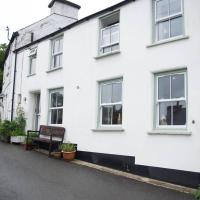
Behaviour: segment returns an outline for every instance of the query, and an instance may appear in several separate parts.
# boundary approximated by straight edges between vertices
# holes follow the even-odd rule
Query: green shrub
[[[1,121],[0,128],[0,134],[3,136],[11,136],[12,132],[16,130],[17,128],[17,123],[15,121],[11,121],[6,120],[2,122]]]
[[[38,134],[34,132],[29,132],[29,138],[33,138],[38,137]]]
[[[200,186],[198,189],[194,194],[195,198],[198,200],[200,200]]]
[[[25,132],[26,123],[25,114],[23,108],[20,106],[19,105],[16,112],[17,116],[15,119],[15,121],[17,125],[17,129],[22,130],[20,131]]]
[[[0,136],[24,136],[25,134],[25,129],[26,123],[25,114],[22,108],[23,107],[18,106],[17,111],[17,116],[14,121],[5,120],[0,122]]]
[[[76,150],[76,148],[75,144],[69,143],[62,143],[64,144],[60,145],[61,150],[65,152],[72,152]]]
[[[23,131],[19,129],[14,129],[16,130],[12,131],[11,136],[25,136],[26,135],[24,131],[23,133]]]

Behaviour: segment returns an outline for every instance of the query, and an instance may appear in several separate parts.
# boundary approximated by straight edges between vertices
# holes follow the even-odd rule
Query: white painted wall
[[[52,7],[51,10],[51,14],[55,14],[53,13],[69,17],[74,19],[78,19],[78,10],[80,10],[76,8],[66,4],[64,4],[60,2],[55,2]]]
[[[137,164],[183,170],[189,171],[200,172],[200,160],[197,158],[200,153],[200,117],[200,94],[199,89],[200,81],[199,77],[200,71],[199,65],[200,61],[199,53],[200,47],[200,36],[199,38],[200,26],[199,22],[200,16],[200,2],[197,0],[185,0],[184,6],[185,18],[185,30],[190,39],[182,40],[149,48],[146,47],[151,43],[151,0],[139,0],[124,6],[120,10],[120,52],[122,53],[99,59],[93,58],[97,56],[98,42],[98,27],[99,23],[98,18],[93,19],[83,23],[69,30],[64,33],[64,44],[63,69],[49,73],[45,72],[49,69],[50,61],[50,40],[46,40],[38,44],[37,64],[36,75],[31,77],[27,77],[28,69],[28,49],[24,50],[18,54],[18,73],[16,89],[17,93],[21,92],[23,97],[27,98],[26,102],[22,101],[22,104],[27,114],[28,120],[27,129],[32,128],[31,119],[31,110],[32,102],[31,93],[35,91],[41,91],[41,124],[47,124],[48,114],[48,89],[60,87],[64,87],[64,108],[63,125],[66,129],[66,139],[78,144],[78,149],[84,151],[117,154],[135,156]],[[181,135],[150,135],[147,133],[153,130],[153,120],[154,72],[177,69],[187,67],[188,81],[188,126],[187,131],[192,132],[191,136]],[[123,77],[123,124],[124,132],[95,132],[91,130],[96,128],[97,120],[98,90],[98,81],[116,77]],[[20,90],[20,68],[22,71],[22,81]],[[192,124],[192,120],[195,120],[196,124]],[[76,86],[80,86],[79,91]]]

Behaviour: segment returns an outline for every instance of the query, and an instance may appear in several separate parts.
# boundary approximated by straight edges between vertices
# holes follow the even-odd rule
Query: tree
[[[4,66],[3,65],[5,54],[7,47],[7,45],[5,44],[0,44],[0,92],[2,90],[3,78],[3,72]]]

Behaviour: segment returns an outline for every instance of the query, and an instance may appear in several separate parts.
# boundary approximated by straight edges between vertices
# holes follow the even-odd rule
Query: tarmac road
[[[139,182],[128,179],[85,167],[55,159],[49,158],[47,156],[37,152],[31,151],[31,152],[23,150],[20,146],[5,144],[0,142],[0,200],[194,200],[194,198],[190,195],[162,188]]]

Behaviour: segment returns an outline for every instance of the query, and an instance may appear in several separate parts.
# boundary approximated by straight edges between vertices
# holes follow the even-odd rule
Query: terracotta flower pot
[[[32,150],[33,149],[32,144],[22,144],[22,146],[25,150],[29,151],[27,150]]]
[[[53,157],[58,158],[58,159],[62,158],[62,152],[52,152]]]
[[[63,154],[63,159],[69,161],[71,161],[75,159],[76,151],[72,151],[74,152],[62,152]]]

